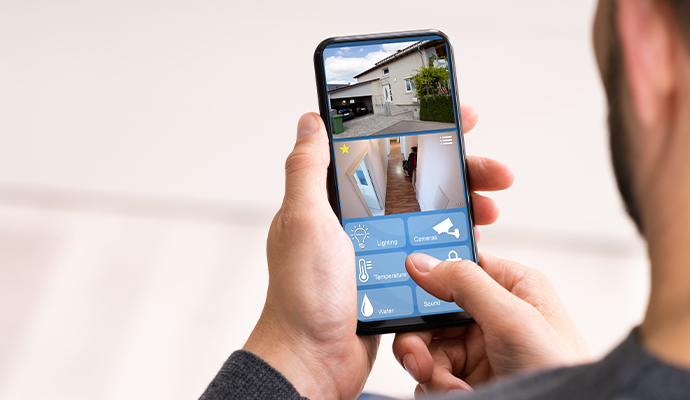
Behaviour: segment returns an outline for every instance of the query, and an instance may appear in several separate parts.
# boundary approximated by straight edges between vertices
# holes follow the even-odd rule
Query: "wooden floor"
[[[400,143],[391,140],[391,147],[388,165],[388,178],[386,192],[385,214],[389,215],[416,212],[420,212],[421,210],[412,185],[410,177],[406,177],[402,166],[403,156],[400,151]]]

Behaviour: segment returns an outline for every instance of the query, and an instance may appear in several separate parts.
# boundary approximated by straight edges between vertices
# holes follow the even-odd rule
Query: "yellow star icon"
[[[347,154],[345,153],[349,154],[349,151],[350,147],[349,147],[345,144],[344,143],[342,147],[340,147],[340,150],[342,150],[342,154]]]

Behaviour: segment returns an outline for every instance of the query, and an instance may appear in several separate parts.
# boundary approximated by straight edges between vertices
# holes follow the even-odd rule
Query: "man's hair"
[[[632,165],[634,158],[629,130],[631,129],[624,117],[622,107],[622,89],[625,75],[622,49],[617,30],[612,28],[612,33],[609,37],[608,50],[606,69],[603,73],[603,81],[608,101],[609,111],[610,151],[618,188],[624,202],[626,210],[634,222],[639,232],[644,235],[644,229],[639,201],[634,192],[632,172]],[[660,0],[669,5],[671,13],[676,20],[677,27],[683,36],[687,46],[690,52],[690,0]],[[615,27],[616,6],[614,1],[609,17],[611,26]]]
[[[644,235],[643,223],[639,201],[635,195],[633,184],[632,164],[634,157],[630,140],[629,128],[624,117],[623,106],[623,95],[622,90],[624,83],[625,77],[622,49],[617,29],[613,28],[608,38],[607,50],[608,50],[606,66],[602,74],[603,82],[607,97],[609,113],[608,117],[610,152],[615,176],[618,188],[628,214],[632,219],[640,233]],[[612,0],[613,4],[608,18],[611,27],[616,27],[616,2]]]
[[[685,39],[686,45],[690,46],[690,0],[663,0],[671,7],[672,14],[676,18],[676,22],[678,27]]]

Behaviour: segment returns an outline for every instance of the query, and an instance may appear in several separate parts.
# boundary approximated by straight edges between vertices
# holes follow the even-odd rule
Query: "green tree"
[[[442,88],[446,88],[449,80],[449,73],[447,68],[443,67],[434,67],[434,62],[435,58],[431,58],[428,66],[423,66],[420,68],[413,71],[417,73],[412,77],[417,95],[421,97],[426,96],[430,96],[447,93],[442,93]]]

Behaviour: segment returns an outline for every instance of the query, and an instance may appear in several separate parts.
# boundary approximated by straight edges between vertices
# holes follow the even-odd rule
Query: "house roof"
[[[369,80],[342,87],[328,91],[329,94],[349,89],[368,83],[381,79],[379,78],[376,78]]]
[[[348,84],[327,84],[327,91],[329,92],[333,90],[339,89],[344,87],[348,87],[350,85]]]
[[[398,58],[410,52],[420,45],[424,45],[424,46],[428,44],[433,41],[426,40],[422,41],[416,42],[409,46],[400,50],[393,54],[379,61],[372,67],[354,76],[356,78],[365,74],[373,70],[382,66],[383,65],[393,61]]]

